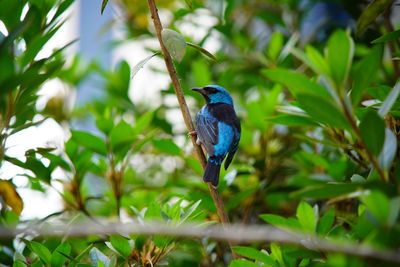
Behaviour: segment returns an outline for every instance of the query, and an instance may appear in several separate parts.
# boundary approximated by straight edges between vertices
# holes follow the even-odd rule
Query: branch
[[[166,48],[163,42],[161,34],[163,28],[159,17],[157,8],[154,0],[148,0],[148,3],[156,33],[158,39],[168,72],[171,79],[174,90],[177,97],[183,118],[188,132],[193,132],[195,130],[188,107],[186,103],[182,89],[170,54]],[[213,186],[208,182],[208,187],[212,198],[216,207],[218,215],[222,224],[229,224],[229,217],[225,211],[224,204],[216,189],[212,187]],[[196,139],[194,136],[190,136],[191,140],[194,147],[195,152],[199,161],[204,169],[206,165],[206,158],[200,146],[196,143]]]
[[[132,234],[145,235],[156,235],[202,239],[207,237],[212,239],[230,241],[243,244],[250,244],[256,242],[275,242],[283,244],[292,244],[312,250],[316,251],[340,253],[346,255],[355,255],[353,256],[372,258],[395,263],[400,263],[400,252],[386,249],[380,249],[367,245],[361,245],[354,242],[346,241],[333,238],[328,239],[312,234],[284,231],[268,225],[224,225],[222,226],[217,224],[206,227],[193,224],[182,223],[179,226],[152,221],[147,221],[143,223],[134,222],[126,223],[106,221],[100,221],[100,223],[96,223],[88,221],[80,221],[79,223],[73,224],[67,224],[54,222],[42,224],[29,224],[19,225],[15,228],[7,228],[0,226],[0,239],[15,238],[16,235],[29,235],[45,237],[77,237],[95,235],[105,235],[118,234],[128,236]]]

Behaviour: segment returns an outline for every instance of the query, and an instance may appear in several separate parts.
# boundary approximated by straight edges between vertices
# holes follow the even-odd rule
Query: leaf
[[[36,56],[42,49],[45,45],[54,35],[61,27],[64,23],[59,23],[59,25],[58,25],[44,35],[42,36],[36,36],[32,42],[29,45],[23,54],[21,60],[21,64],[22,66],[26,66],[29,62],[33,61]]]
[[[280,266],[285,266],[285,264],[283,258],[282,252],[279,246],[280,245],[274,244],[276,243],[271,243],[271,255],[275,260],[279,262]]]
[[[307,112],[309,116],[313,119],[329,126],[335,127],[343,129],[350,129],[348,122],[339,108],[327,100],[316,95],[306,94],[300,94],[297,96],[300,107]]]
[[[267,118],[267,120],[274,123],[274,124],[278,124],[290,126],[318,126],[318,124],[308,117],[304,116],[290,115],[283,114],[285,115],[280,115],[269,118]]]
[[[71,251],[71,247],[69,243],[65,242],[63,243],[62,243],[56,248],[52,254],[51,259],[51,266],[55,266],[56,267],[61,266],[59,267],[63,266],[67,258],[65,255],[69,255]]]
[[[51,253],[48,248],[43,245],[42,244],[35,241],[30,241],[29,244],[30,247],[33,252],[41,259],[43,263],[47,264],[47,265],[51,263]]]
[[[380,66],[383,53],[383,46],[376,46],[371,49],[369,54],[361,60],[361,61],[357,66],[353,74],[353,83],[351,93],[351,100],[353,105],[357,105],[363,95],[363,92],[367,89],[370,84],[375,78],[377,73]]]
[[[367,192],[360,197],[360,198],[367,208],[367,209],[382,225],[386,225],[388,223],[390,208],[389,204],[390,206],[389,200],[386,196],[386,195],[379,191],[365,191]]]
[[[101,14],[103,14],[105,8],[106,8],[108,1],[109,0],[103,0],[102,3],[101,10]]]
[[[106,155],[107,154],[107,150],[106,145],[104,140],[97,136],[91,133],[82,131],[74,130],[71,131],[72,136],[72,140],[73,138],[77,143],[86,148],[87,148],[92,151],[102,155]]]
[[[308,44],[305,48],[306,54],[310,62],[313,67],[312,68],[316,73],[329,76],[330,74],[330,70],[327,62],[318,50],[313,47],[309,45]]]
[[[372,41],[373,44],[380,43],[384,43],[388,42],[393,41],[400,38],[400,29],[398,30],[384,34],[384,35]]]
[[[262,262],[268,265],[269,266],[275,266],[277,265],[275,261],[268,255],[267,254],[252,247],[235,246],[231,248],[235,253],[250,259]]]
[[[393,3],[393,0],[374,0],[366,7],[359,18],[358,19],[357,24],[356,31],[358,35],[361,35],[372,22],[388,7]]]
[[[35,174],[37,178],[43,181],[48,184],[50,184],[51,180],[51,170],[45,166],[41,160],[36,158],[34,155],[31,155],[27,157],[24,168],[26,168],[30,170]]]
[[[276,61],[282,49],[284,38],[283,40],[283,35],[281,32],[277,31],[271,35],[268,46],[267,53],[268,57],[274,62]]]
[[[378,113],[381,117],[385,117],[388,112],[390,111],[397,99],[400,93],[400,81],[398,81],[388,95],[380,108],[378,112]]]
[[[147,57],[139,62],[134,66],[132,70],[131,79],[143,68],[148,61],[149,61],[155,56],[161,53],[157,52]]]
[[[317,228],[317,233],[322,235],[326,235],[331,229],[333,225],[335,217],[335,209],[331,208],[322,216],[323,217],[319,220]]]
[[[397,148],[397,140],[396,136],[390,129],[386,128],[385,131],[385,136],[384,140],[383,148],[380,154],[379,153],[378,162],[380,167],[385,170],[390,170],[391,166],[396,154]]]
[[[278,69],[274,69],[262,70],[262,74],[264,74],[267,78],[271,80],[282,84],[286,86],[293,95],[296,96],[301,93],[313,94],[325,99],[331,99],[330,95],[326,89],[320,85],[312,81],[304,75],[291,70],[276,68]]]
[[[181,149],[171,140],[173,139],[154,139],[153,142],[154,147],[161,152],[164,153],[171,155],[177,156],[181,155]]]
[[[162,39],[165,46],[168,51],[171,55],[176,61],[181,62],[185,54],[187,45],[185,40],[183,36],[179,33],[173,30],[169,29],[163,29],[161,33]]]
[[[195,49],[205,56],[214,61],[217,61],[216,57],[211,53],[205,49],[195,44],[188,42],[185,43],[190,47],[194,48]]]
[[[23,209],[23,203],[22,199],[19,195],[14,186],[10,181],[4,180],[0,180],[0,196],[7,205],[11,207],[14,212],[18,215],[20,215]]]
[[[313,208],[307,203],[303,201],[302,200],[298,206],[296,213],[296,215],[300,223],[305,231],[313,233],[315,232],[317,223],[317,219],[314,212]]]
[[[385,122],[376,112],[372,110],[368,110],[361,121],[359,126],[361,134],[361,139],[363,143],[370,152],[377,156],[382,149],[384,143],[385,133]]]
[[[154,116],[154,112],[152,110],[141,115],[137,120],[134,125],[133,129],[135,134],[143,134],[147,127],[148,128],[152,121]]]
[[[91,262],[93,266],[103,266],[108,267],[110,263],[110,259],[99,250],[95,247],[94,247],[90,250],[89,254]]]
[[[183,216],[180,221],[180,223],[182,223],[190,219],[191,215],[196,211],[202,200],[201,199],[197,201],[190,206],[185,212]]]
[[[232,260],[229,265],[229,267],[259,267],[259,265],[253,262],[247,260],[241,259],[235,259],[237,260]]]
[[[113,150],[117,150],[121,148],[123,146],[125,146],[135,140],[135,134],[133,129],[128,123],[123,120],[122,120],[111,130],[110,135],[110,139]]]
[[[329,67],[331,76],[337,85],[337,89],[342,88],[346,81],[350,70],[351,65],[354,52],[354,43],[349,33],[342,30],[336,30],[331,36],[328,41],[327,54],[327,60]]]
[[[268,223],[276,227],[286,230],[298,230],[302,227],[301,226],[297,220],[293,218],[285,218],[281,216],[273,214],[263,214],[259,217]]]
[[[110,242],[114,249],[118,251],[123,257],[127,258],[130,256],[132,248],[131,250],[131,248],[128,240],[124,237],[120,235],[111,235],[110,240]]]

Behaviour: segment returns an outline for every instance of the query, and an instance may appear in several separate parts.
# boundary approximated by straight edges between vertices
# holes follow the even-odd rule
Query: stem
[[[344,110],[345,115],[351,126],[355,134],[357,139],[359,140],[360,144],[366,153],[367,156],[369,160],[372,164],[374,168],[377,172],[379,176],[382,181],[386,182],[388,181],[387,177],[384,172],[380,167],[375,157],[366,147],[363,143],[361,138],[361,134],[360,130],[357,125],[356,122],[353,117],[345,102],[342,97],[341,102],[342,106]]]
[[[170,54],[164,45],[161,34],[163,28],[159,17],[157,8],[154,0],[148,0],[148,4],[158,40],[160,44],[161,49],[165,62],[177,98],[186,127],[189,132],[193,132],[195,130],[188,107],[186,103],[182,89]],[[212,185],[208,182],[208,187],[212,198],[216,207],[219,218],[222,224],[229,224],[229,219],[227,214],[225,211],[224,204],[216,189],[212,187]],[[206,158],[200,146],[196,144],[196,140],[194,136],[190,136],[195,152],[195,153],[203,168],[204,169],[206,165]]]

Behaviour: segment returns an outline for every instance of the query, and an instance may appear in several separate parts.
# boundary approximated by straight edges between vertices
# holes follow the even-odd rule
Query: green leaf
[[[352,74],[353,79],[353,83],[351,93],[351,100],[353,105],[357,105],[362,97],[365,90],[367,89],[371,82],[373,82],[378,72],[380,66],[383,53],[383,48],[384,47],[380,46],[373,47],[368,55],[362,59],[355,69],[353,75]]]
[[[300,223],[305,231],[313,233],[315,232],[317,223],[317,218],[312,207],[307,203],[303,201],[298,205],[296,215]]]
[[[330,70],[327,62],[318,50],[313,47],[309,45],[305,47],[306,54],[311,64],[313,70],[317,73],[323,75],[329,76],[330,74]]]
[[[271,36],[269,42],[267,52],[268,57],[274,62],[277,60],[280,53],[282,49],[284,38],[283,40],[283,35],[281,32],[277,31],[275,31]]]
[[[386,225],[388,222],[390,211],[390,205],[389,200],[386,196],[386,195],[379,191],[366,191],[360,198],[367,208],[367,209],[382,225]]]
[[[205,49],[195,44],[188,42],[185,43],[190,47],[194,48],[195,49],[208,58],[214,61],[217,61],[216,57],[211,53]]]
[[[384,35],[372,41],[373,44],[380,43],[384,43],[388,42],[393,41],[400,38],[400,29],[398,30],[384,34]]]
[[[103,0],[102,3],[101,9],[101,13],[102,15],[106,6],[107,6],[108,0]]]
[[[190,206],[185,212],[180,221],[180,223],[182,223],[188,220],[190,220],[192,214],[196,211],[202,200],[201,199],[197,201]]]
[[[42,49],[45,44],[50,40],[63,24],[64,23],[61,23],[53,29],[42,36],[36,36],[34,39],[27,48],[24,53],[21,59],[21,62],[22,66],[26,66],[29,62],[31,62]]]
[[[90,250],[89,254],[91,262],[93,266],[103,266],[108,267],[110,263],[110,259],[99,250],[95,247],[94,247]]]
[[[236,260],[232,260],[229,265],[229,267],[259,267],[259,265],[253,262],[246,260],[242,259],[238,259]]]
[[[262,72],[267,78],[271,80],[282,84],[286,86],[294,96],[304,93],[316,95],[322,98],[327,99],[332,99],[330,95],[326,89],[320,85],[312,81],[304,75],[297,72],[290,70],[282,69],[274,69],[262,70]]]
[[[378,112],[378,113],[381,117],[385,117],[388,112],[390,112],[391,109],[395,103],[400,93],[400,81],[398,81],[388,95],[380,108]]]
[[[59,267],[63,266],[67,258],[65,255],[69,255],[71,251],[71,247],[69,243],[67,242],[63,242],[65,243],[61,243],[53,252],[51,258],[51,266],[55,266],[56,267],[61,266]]]
[[[276,227],[286,230],[297,230],[301,229],[301,224],[300,226],[299,221],[294,218],[286,218],[278,215],[272,214],[264,214],[259,217],[268,223]]]
[[[235,246],[231,249],[237,254],[246,257],[246,258],[262,262],[268,265],[269,266],[275,266],[277,265],[273,259],[268,255],[267,254],[252,247]]]
[[[34,155],[31,155],[27,157],[25,164],[26,168],[30,170],[35,174],[37,178],[43,181],[48,184],[50,184],[51,178],[51,170],[45,166],[41,160],[37,159]]]
[[[143,114],[138,118],[133,127],[134,133],[137,134],[143,134],[144,131],[148,128],[152,121],[154,116],[154,111],[150,111]]]
[[[131,248],[129,242],[125,237],[118,235],[111,235],[110,240],[110,242],[114,249],[118,251],[123,257],[127,258],[130,256],[132,248],[131,250]]]
[[[385,170],[389,171],[392,165],[392,163],[395,157],[397,149],[397,140],[396,136],[390,129],[386,128],[385,131],[385,136],[384,140],[383,148],[380,154],[379,153],[378,162],[380,167]]]
[[[331,229],[333,225],[335,217],[335,209],[331,208],[322,216],[323,217],[319,220],[317,228],[317,233],[322,235],[326,235]]]
[[[361,139],[363,143],[370,152],[377,156],[382,149],[384,143],[385,133],[385,122],[376,112],[372,110],[368,110],[368,112],[364,116],[359,126],[361,134]]]
[[[104,140],[97,136],[91,133],[82,131],[74,130],[71,131],[72,136],[72,140],[73,139],[80,145],[92,151],[102,155],[106,155],[107,154],[107,150],[106,145]]]
[[[327,54],[327,60],[329,67],[331,75],[337,86],[337,89],[342,88],[346,81],[349,73],[354,52],[354,43],[349,33],[342,30],[336,30],[331,36],[328,41]]]
[[[278,124],[290,126],[317,126],[318,124],[314,121],[308,117],[304,116],[290,115],[285,115],[280,115],[269,118],[267,118],[267,120],[274,123],[274,124]]]
[[[170,139],[154,139],[153,142],[154,147],[161,152],[164,153],[171,155],[177,156],[181,155],[181,149]]]
[[[362,13],[361,15],[358,19],[357,24],[356,31],[358,35],[361,35],[372,22],[387,8],[393,3],[393,0],[373,0]]]
[[[133,67],[131,77],[132,79],[145,65],[145,64],[155,56],[161,53],[157,52],[147,57],[139,62]]]
[[[113,120],[109,118],[99,117],[96,120],[96,127],[105,134],[108,135],[113,128],[114,126]]]
[[[127,145],[135,140],[135,134],[133,129],[128,123],[123,120],[122,120],[111,130],[110,135],[110,139],[114,152],[122,147]]]
[[[35,241],[30,241],[29,244],[30,247],[33,252],[41,259],[43,263],[48,264],[52,263],[51,262],[51,253],[48,248],[43,245],[42,244]]]
[[[329,126],[344,129],[350,129],[348,122],[339,108],[327,100],[316,95],[306,94],[300,94],[297,96],[300,107],[307,112],[309,116],[313,119]]]
[[[185,54],[187,45],[185,40],[183,36],[179,33],[173,30],[169,29],[163,29],[161,33],[162,39],[165,46],[168,51],[171,55],[176,61],[181,62]]]
[[[271,243],[270,248],[271,246],[271,257],[277,261],[280,265],[281,266],[285,266],[285,264],[283,258],[282,252],[279,246],[280,245],[274,244],[276,243]]]

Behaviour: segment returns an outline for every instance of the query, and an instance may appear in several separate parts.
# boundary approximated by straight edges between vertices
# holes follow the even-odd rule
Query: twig
[[[97,234],[104,235],[119,234],[128,236],[132,234],[145,235],[155,235],[179,237],[203,239],[208,238],[219,240],[232,241],[238,243],[245,244],[257,242],[275,242],[285,244],[292,244],[304,247],[311,250],[327,252],[334,252],[349,255],[372,258],[386,261],[400,263],[400,252],[386,249],[379,249],[366,245],[360,245],[354,242],[340,240],[332,238],[326,239],[313,234],[308,234],[284,231],[268,225],[219,225],[217,224],[206,227],[193,224],[180,224],[179,226],[152,221],[146,221],[146,224],[135,222],[125,223],[117,222],[103,221],[99,224],[88,221],[80,221],[79,223],[73,224],[56,223],[19,225],[17,228],[10,228],[0,227],[0,239],[13,238],[17,235],[40,235],[41,237],[58,236],[66,236],[73,237],[88,236]]]
[[[157,37],[159,41],[162,52],[168,72],[170,76],[175,93],[177,97],[187,130],[190,132],[196,131],[195,130],[188,107],[186,103],[182,89],[170,54],[164,45],[161,34],[163,28],[159,17],[157,8],[154,0],[148,0],[148,3],[155,29]],[[225,211],[224,204],[216,189],[214,188],[208,182],[208,187],[212,198],[216,207],[218,215],[222,224],[229,224],[229,219]],[[206,165],[206,158],[200,146],[196,144],[196,140],[194,136],[190,136],[191,140],[194,147],[195,152],[199,161],[204,169]]]

